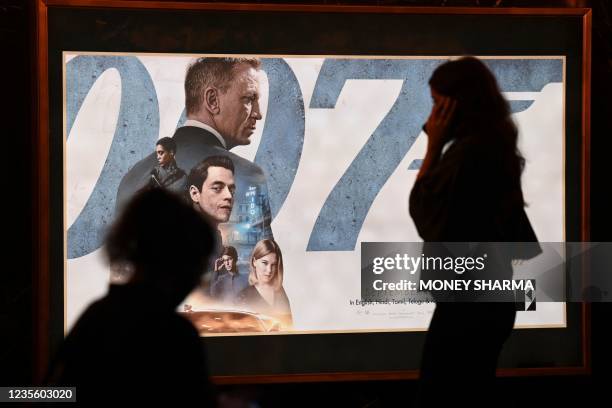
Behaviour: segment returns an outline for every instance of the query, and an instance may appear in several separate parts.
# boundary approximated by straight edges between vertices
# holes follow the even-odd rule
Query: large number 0
[[[68,231],[68,259],[77,258],[88,254],[99,248],[102,242],[105,226],[111,221],[114,214],[117,189],[123,175],[136,163],[150,153],[159,133],[159,120],[158,101],[152,79],[144,66],[136,57],[110,56],[77,56],[66,64],[67,134],[69,134],[78,113],[87,95],[98,78],[108,69],[117,69],[121,78],[121,96],[119,116],[108,157],[91,195],[82,211]],[[255,160],[267,171],[270,188],[270,204],[273,217],[279,211],[291,187],[301,156],[304,134],[304,106],[301,90],[293,72],[283,59],[274,58],[261,60],[270,82],[268,111],[275,113],[268,116]],[[182,125],[186,119],[183,111],[177,125]]]
[[[77,56],[66,64],[66,100],[67,135],[71,130],[77,115],[86,97],[96,80],[107,70],[113,68],[117,69],[121,78],[121,97],[119,115],[113,139],[108,156],[94,189],[85,206],[75,221],[68,229],[68,259],[86,255],[100,247],[103,238],[105,226],[111,221],[114,213],[117,190],[122,177],[136,162],[150,153],[151,147],[158,138],[159,120],[158,102],[153,83],[144,65],[136,57],[112,56]]]
[[[304,140],[305,124],[305,112],[301,89],[293,72],[287,63],[282,59],[262,59],[263,67],[269,79],[268,112],[265,123],[262,138],[255,157],[255,162],[261,166],[267,175],[271,211],[273,219],[282,206],[293,183],[301,157]]]
[[[357,238],[369,209],[380,190],[413,144],[430,107],[427,85],[427,81],[432,71],[442,60],[344,60],[328,59],[323,63],[312,97],[310,108],[333,108],[347,79],[401,79],[403,83],[399,96],[389,112],[347,169],[327,198],[319,214],[309,240],[307,251],[333,250],[353,251]],[[115,68],[120,73],[122,90],[118,123],[107,159],[95,187],[84,208],[68,231],[68,259],[83,256],[100,247],[105,226],[113,217],[116,192],[121,178],[131,166],[148,154],[159,133],[159,108],[154,86],[146,69],[137,58],[121,56],[78,56],[67,63],[66,70],[66,101],[67,133],[69,133],[86,96],[99,76],[108,69]],[[300,87],[290,67],[281,59],[264,59],[263,64],[270,81],[269,107],[262,140],[255,159],[268,174],[272,215],[278,213],[292,185],[300,159],[304,140],[304,107]],[[505,92],[538,92],[548,82],[562,82],[562,60],[544,60],[498,59],[486,61]],[[526,109],[533,101],[511,101],[511,107],[514,113]]]

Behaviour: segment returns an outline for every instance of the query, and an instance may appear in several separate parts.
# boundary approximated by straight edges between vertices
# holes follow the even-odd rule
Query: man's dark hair
[[[237,272],[238,254],[238,253],[235,247],[231,246],[224,246],[222,250],[220,255],[221,257],[225,255],[229,256],[233,259],[232,272]]]
[[[232,246],[224,246],[222,252],[221,251],[221,256],[226,255],[230,256],[234,261],[238,261],[238,254],[236,248]]]
[[[261,61],[257,58],[251,58],[207,57],[205,58],[199,58],[188,67],[184,83],[185,91],[185,101],[186,113],[191,114],[198,111],[203,101],[204,91],[207,88],[213,86],[225,93],[234,77],[235,68],[241,65],[248,65],[257,70],[261,68]]]
[[[221,167],[229,170],[234,174],[234,165],[231,159],[226,156],[216,155],[218,156],[211,156],[205,159],[193,168],[190,172],[188,178],[188,186],[195,186],[200,191],[208,175],[208,167]]]
[[[137,193],[127,205],[120,217],[111,228],[106,238],[106,253],[111,263],[129,263],[146,278],[176,273],[201,273],[209,255],[213,248],[213,234],[208,224],[200,214],[176,195],[163,189],[151,189]]]
[[[175,154],[177,149],[176,143],[175,142],[172,138],[168,137],[162,137],[164,138],[160,138],[156,143],[156,146],[161,145],[165,151],[167,151]]]

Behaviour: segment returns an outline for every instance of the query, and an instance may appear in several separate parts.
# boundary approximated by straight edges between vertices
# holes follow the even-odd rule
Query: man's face
[[[198,204],[201,210],[218,223],[228,222],[233,206],[233,197],[235,189],[234,176],[232,171],[224,168],[211,166],[208,169],[207,177],[200,189],[195,186],[190,186],[190,195],[193,201]]]
[[[215,127],[225,139],[229,148],[240,145],[246,145],[250,144],[250,137],[254,132],[256,128],[256,122],[262,118],[259,106],[259,84],[257,76],[258,72],[253,68],[246,64],[238,65],[234,70],[234,77],[230,84],[229,88],[224,92],[219,92],[219,113],[214,117]]]
[[[227,271],[232,271],[233,269],[234,260],[231,256],[227,255],[224,255],[222,258],[224,267],[225,267]]]
[[[156,154],[158,163],[162,166],[165,166],[169,164],[174,156],[172,152],[165,150],[163,146],[161,145],[156,145]]]

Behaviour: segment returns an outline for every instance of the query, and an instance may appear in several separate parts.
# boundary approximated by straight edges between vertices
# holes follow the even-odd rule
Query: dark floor
[[[368,382],[323,383],[244,386],[228,386],[220,387],[221,400],[226,403],[225,407],[234,408],[259,407],[264,408],[289,407],[343,407],[366,408],[399,407],[415,407],[418,388],[416,381],[374,381]],[[507,378],[499,379],[495,394],[497,398],[488,405],[494,407],[514,408],[533,407],[583,407],[608,406],[609,399],[597,397],[593,379],[587,376],[561,377]],[[474,392],[478,394],[478,384],[473,384],[474,388],[465,392]],[[248,406],[247,401],[253,404]]]

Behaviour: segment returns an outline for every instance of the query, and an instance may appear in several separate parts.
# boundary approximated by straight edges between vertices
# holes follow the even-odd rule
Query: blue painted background
[[[399,96],[388,113],[346,170],[323,204],[305,249],[309,251],[352,251],[366,216],[379,191],[413,145],[431,108],[431,104],[427,82],[432,72],[443,60],[327,59],[321,67],[309,109],[333,109],[347,79],[394,79],[403,81]],[[68,231],[68,258],[79,258],[101,247],[105,230],[114,217],[116,191],[122,177],[133,165],[150,153],[159,133],[159,106],[153,82],[145,67],[135,56],[78,56],[66,63],[66,135],[70,132],[85,98],[98,78],[108,69],[116,68],[121,78],[121,100],[118,120],[110,150],[99,178],[84,208]],[[262,138],[254,160],[266,171],[271,209],[274,216],[279,212],[292,185],[301,157],[305,131],[305,110],[302,91],[292,70],[282,58],[261,59],[269,81],[269,96],[267,114]],[[497,78],[503,92],[538,92],[549,82],[562,82],[563,65],[561,60],[533,59],[485,60]],[[528,109],[533,100],[509,102],[514,113]],[[184,112],[177,120],[177,127],[185,121]],[[414,161],[409,169],[418,169],[419,163]]]

